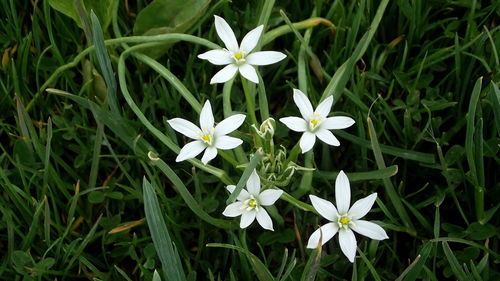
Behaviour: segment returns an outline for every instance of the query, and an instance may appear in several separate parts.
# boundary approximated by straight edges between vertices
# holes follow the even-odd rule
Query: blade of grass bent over
[[[415,235],[416,233],[415,229],[402,203],[400,198],[395,189],[391,181],[386,177],[383,181],[386,192],[394,207],[404,224],[407,228],[407,232],[412,235]],[[385,169],[386,167],[379,145],[377,138],[376,132],[374,128],[370,117],[367,117],[367,121],[369,134],[371,141],[373,150],[377,165],[379,169]]]

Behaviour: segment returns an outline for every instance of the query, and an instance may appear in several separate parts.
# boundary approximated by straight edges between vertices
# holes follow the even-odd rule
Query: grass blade
[[[451,266],[452,270],[459,281],[465,281],[469,280],[461,265],[459,263],[456,257],[453,253],[447,242],[442,242],[442,246],[447,259]]]
[[[386,177],[383,181],[385,190],[398,214],[406,227],[409,234],[414,235],[416,234],[414,227],[404,207],[399,196],[396,191],[391,181]],[[372,122],[370,117],[367,117],[367,121],[368,129],[376,162],[379,169],[386,169],[385,162],[382,155],[375,130]]]
[[[253,268],[255,273],[260,281],[274,281],[274,278],[267,268],[262,262],[259,258],[246,249],[236,246],[227,244],[219,243],[210,243],[205,246],[210,247],[214,247],[231,249],[236,250],[242,253],[246,256]]]
[[[99,20],[94,12],[95,11],[91,11],[92,35],[93,43],[95,47],[95,52],[101,71],[106,83],[107,89],[107,101],[110,107],[111,111],[114,115],[119,115],[119,109],[117,103],[117,87],[116,80],[114,76],[114,72],[111,63],[105,44],[102,29]]]
[[[240,179],[237,184],[235,189],[233,192],[226,201],[226,204],[230,204],[234,202],[241,191],[246,184],[248,179],[260,161],[263,156],[262,150],[258,150],[251,159],[250,161],[246,167]]]
[[[170,237],[167,227],[163,218],[161,209],[152,184],[145,178],[143,180],[144,205],[146,218],[147,222],[156,251],[161,261],[165,280],[182,281],[186,280],[182,267],[181,261],[175,246]]]

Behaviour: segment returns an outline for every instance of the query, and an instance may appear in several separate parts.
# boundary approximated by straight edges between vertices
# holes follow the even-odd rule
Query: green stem
[[[259,125],[256,116],[255,112],[254,99],[251,93],[250,93],[247,80],[245,78],[241,77],[242,86],[243,88],[246,100],[247,107],[247,111],[250,116],[252,124],[254,124],[258,127]]]
[[[306,211],[312,212],[318,215],[320,214],[314,209],[314,208],[312,205],[305,203],[295,198],[291,195],[285,192],[284,191],[280,198],[281,199],[290,203],[300,209]]]
[[[296,161],[301,149],[300,148],[300,144],[298,141],[295,146],[294,146],[290,152],[290,153],[284,164],[285,168],[291,162],[296,162]]]
[[[169,137],[164,134],[154,126],[142,112],[139,108],[135,103],[130,95],[126,84],[125,71],[125,60],[128,54],[139,49],[145,46],[138,45],[131,48],[122,53],[119,59],[118,68],[118,79],[120,88],[123,95],[130,107],[134,112],[139,119],[150,131],[156,137],[164,144],[170,149],[176,153],[179,153],[180,149]],[[230,184],[231,181],[225,172],[212,166],[203,164],[198,159],[192,159],[188,161],[195,166],[218,177],[227,184]],[[230,160],[227,161],[231,162]]]
[[[158,168],[166,175],[176,188],[176,190],[181,196],[191,210],[201,219],[215,226],[226,229],[233,229],[237,228],[237,227],[234,221],[230,221],[218,219],[211,216],[203,210],[203,209],[199,204],[194,198],[186,187],[183,182],[171,168],[162,160],[157,158],[151,162]]]
[[[195,36],[186,34],[174,33],[164,34],[152,36],[138,36],[124,37],[106,40],[104,42],[106,46],[120,45],[126,43],[137,43],[160,42],[169,42],[186,41],[202,45],[212,49],[222,49],[219,45],[202,38]],[[47,88],[65,71],[77,66],[82,59],[95,50],[95,46],[93,45],[84,50],[75,57],[72,62],[63,65],[55,70],[52,74],[40,88],[26,108],[28,112],[43,92]]]
[[[232,86],[234,81],[234,77],[224,84],[223,91],[223,108],[224,118],[226,118],[230,117],[232,112],[231,100],[231,96]],[[244,163],[248,162],[246,155],[241,146],[240,146],[236,148],[235,147],[234,152],[239,163]]]
[[[224,84],[223,91],[223,108],[224,118],[228,118],[231,114],[232,110],[231,101],[231,93],[232,87],[234,80],[234,78],[232,78]]]

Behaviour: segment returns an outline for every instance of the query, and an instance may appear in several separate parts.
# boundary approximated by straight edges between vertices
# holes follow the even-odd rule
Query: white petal
[[[297,132],[303,132],[307,130],[307,123],[304,119],[297,117],[286,117],[278,119],[283,123],[290,129]]]
[[[340,229],[339,232],[339,242],[341,249],[344,254],[349,260],[353,264],[354,260],[356,252],[357,242],[353,232],[349,229]]]
[[[260,25],[249,32],[244,37],[241,42],[240,49],[244,54],[248,54],[249,53],[254,49],[258,42],[263,30],[264,25]]]
[[[300,140],[300,146],[303,154],[309,151],[314,145],[316,138],[315,134],[314,134],[307,131],[305,132],[304,132]]]
[[[341,170],[338,175],[336,179],[335,186],[335,191],[336,203],[337,209],[340,215],[344,215],[348,213],[349,208],[350,204],[350,199],[351,195],[350,184],[348,179],[345,173]]]
[[[309,197],[315,210],[322,216],[330,221],[333,221],[337,219],[338,212],[334,205],[331,202],[313,195],[309,195]]]
[[[330,113],[333,102],[333,96],[330,95],[330,96],[323,101],[319,104],[315,111],[315,113],[319,114],[321,117],[326,118],[328,115]]]
[[[203,156],[201,160],[203,164],[207,165],[206,164],[217,156],[217,149],[214,147],[207,147]]]
[[[274,204],[280,197],[283,193],[283,190],[273,189],[268,189],[259,194],[259,203],[264,206],[269,206]]]
[[[198,58],[207,60],[211,63],[215,65],[224,65],[232,63],[233,61],[230,51],[218,49],[220,50],[211,50],[199,55],[198,54]]]
[[[227,82],[228,81],[234,77],[238,70],[237,66],[233,64],[229,64],[223,68],[215,74],[212,78],[210,82],[210,84],[221,83]]]
[[[200,141],[194,141],[187,144],[180,150],[179,154],[176,159],[176,162],[179,162],[196,157],[199,154],[206,148],[206,144],[204,142]]]
[[[344,129],[349,127],[353,125],[355,122],[352,118],[344,116],[338,116],[334,117],[330,117],[325,120],[320,124],[321,128],[328,129],[326,130],[337,129]]]
[[[273,226],[272,220],[267,212],[264,208],[260,208],[259,211],[256,212],[256,217],[259,224],[265,229],[269,230],[274,231]]]
[[[337,138],[333,135],[333,133],[325,129],[321,128],[319,128],[315,133],[318,138],[324,142],[332,146],[339,146],[340,144],[340,143]]]
[[[257,52],[250,54],[246,57],[246,61],[248,64],[255,65],[268,65],[276,63],[286,58],[286,55],[280,52],[272,51],[260,51],[262,52]]]
[[[215,146],[216,148],[224,150],[233,149],[237,147],[243,143],[244,142],[240,139],[228,136],[226,136],[222,135],[224,136],[219,136],[215,138]]]
[[[244,189],[242,189],[237,197],[237,200],[244,201],[249,198],[249,193]],[[229,185],[225,188],[231,193],[233,193],[236,187],[235,185]]]
[[[360,234],[375,240],[382,240],[387,239],[389,238],[386,233],[384,229],[378,225],[372,222],[362,220],[358,220],[354,222],[354,224],[350,226],[350,228]]]
[[[257,74],[255,68],[249,64],[244,64],[239,66],[239,71],[243,77],[254,83],[258,84],[259,83],[259,79]]]
[[[235,35],[233,31],[226,21],[222,18],[218,16],[215,15],[215,25],[216,31],[219,37],[224,43],[226,47],[229,51],[234,52],[238,51],[238,44]]]
[[[200,126],[202,130],[211,130],[214,126],[214,117],[212,111],[211,105],[209,101],[210,100],[207,100],[204,105],[201,111],[200,116]]]
[[[260,192],[260,179],[254,168],[251,174],[247,181],[246,185],[248,190],[249,194],[256,196],[258,196]]]
[[[236,217],[242,215],[242,214],[244,211],[245,210],[240,208],[243,206],[243,202],[238,201],[228,205],[223,212],[223,215],[229,217]]]
[[[174,118],[167,121],[172,128],[176,131],[188,137],[196,140],[201,130],[196,125],[189,121],[181,118]]]
[[[323,245],[331,239],[338,231],[338,227],[336,223],[328,223],[322,226],[312,233],[308,241],[307,248],[309,248],[313,249],[317,247],[321,237],[321,246]]]
[[[243,228],[241,229],[248,227],[254,220],[256,216],[256,211],[244,211],[242,214],[240,224],[240,228]]]
[[[216,125],[214,135],[217,136],[225,135],[230,133],[234,131],[242,125],[246,117],[245,115],[241,114],[237,114],[229,117],[223,120],[219,123]]]
[[[297,89],[293,89],[293,98],[295,103],[299,109],[303,118],[307,121],[313,114],[313,109],[311,104],[309,100],[305,94],[301,91]]]
[[[377,193],[374,193],[364,198],[357,200],[351,207],[348,212],[352,219],[356,220],[361,218],[365,216],[371,209],[377,197]]]

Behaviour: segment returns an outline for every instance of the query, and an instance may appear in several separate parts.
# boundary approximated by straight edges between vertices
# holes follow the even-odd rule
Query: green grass
[[[499,1],[232,1],[212,1],[190,24],[172,29],[174,33],[160,35],[134,34],[134,24],[150,1],[109,1],[107,19],[97,5],[96,16],[80,8],[75,11],[75,17],[85,15],[82,26],[50,5],[57,1],[27,1],[1,0],[0,5],[0,190],[0,280],[243,280],[500,280],[499,156],[500,130],[500,30],[498,24],[500,5]],[[176,155],[186,140],[173,131],[165,120],[178,117],[196,121],[203,102],[210,99],[217,121],[235,112],[247,112],[246,98],[255,99],[255,119],[260,122],[270,116],[276,118],[299,114],[291,97],[293,87],[306,92],[314,105],[328,95],[334,95],[333,114],[351,116],[357,123],[349,129],[335,132],[342,145],[334,148],[317,142],[312,153],[300,154],[295,145],[301,137],[278,122],[274,143],[283,146],[297,165],[315,170],[297,170],[282,188],[286,193],[271,211],[275,232],[264,231],[255,223],[246,230],[239,229],[239,220],[222,216],[228,196],[224,186],[238,183],[261,156],[254,148],[250,117],[235,135],[244,140],[243,148],[224,152],[206,166],[198,160],[175,163]],[[304,249],[309,235],[325,220],[315,214],[307,195],[312,194],[334,201],[334,179],[341,169],[351,178],[353,201],[376,191],[379,197],[368,217],[384,227],[390,238],[379,242],[359,236],[356,263],[352,264],[343,256],[336,237],[319,250]],[[213,26],[213,14],[223,16],[234,29],[238,39],[259,24],[265,24],[265,33],[258,48],[284,52],[288,56],[282,62],[259,69],[263,84],[243,86],[239,76],[227,85],[209,85],[210,79],[220,67],[198,59],[197,55],[221,44]],[[157,15],[166,15],[183,5],[157,9]],[[146,19],[162,27],[154,13]]]

